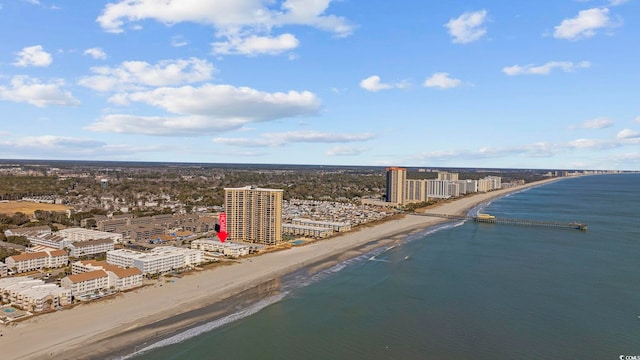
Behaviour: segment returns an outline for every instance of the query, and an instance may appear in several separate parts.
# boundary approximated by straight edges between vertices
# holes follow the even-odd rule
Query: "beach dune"
[[[22,322],[0,327],[0,351],[2,359],[77,359],[108,358],[124,348],[132,348],[148,340],[197,323],[200,319],[177,316],[209,306],[231,296],[301,268],[318,264],[324,260],[345,254],[350,256],[352,251],[372,242],[383,243],[445,221],[439,218],[413,215],[406,215],[399,219],[368,227],[362,226],[351,232],[307,245],[244,259],[234,264],[197,272],[168,283],[159,283],[108,299],[34,317]],[[429,211],[453,215],[462,215],[475,206],[514,191],[556,180],[551,179],[517,187],[469,196],[444,203]],[[161,321],[175,316],[177,321],[167,322]],[[159,323],[163,326],[148,326]]]

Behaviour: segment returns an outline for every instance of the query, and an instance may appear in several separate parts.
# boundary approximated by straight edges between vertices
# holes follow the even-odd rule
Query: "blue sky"
[[[259,0],[114,0],[110,1],[0,0],[0,115],[0,159],[45,159],[359,165],[601,169],[640,170],[640,0],[451,1]]]

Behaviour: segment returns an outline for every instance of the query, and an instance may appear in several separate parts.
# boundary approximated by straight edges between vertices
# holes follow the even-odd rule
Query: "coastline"
[[[105,300],[35,317],[13,325],[0,327],[3,336],[0,340],[3,356],[9,359],[36,359],[49,357],[59,359],[80,359],[112,357],[118,354],[129,353],[141,344],[166,337],[183,329],[206,322],[225,314],[224,308],[242,298],[251,298],[253,293],[259,296],[269,296],[273,289],[271,283],[281,277],[305,269],[313,274],[340,261],[357,256],[370,250],[390,243],[449,220],[407,214],[403,217],[373,226],[357,228],[350,232],[302,246],[244,259],[233,265],[198,272],[165,284],[146,287]],[[437,209],[438,214],[463,215],[472,208],[504,195],[562,179],[554,178],[515,187],[456,199],[439,204],[427,211]]]

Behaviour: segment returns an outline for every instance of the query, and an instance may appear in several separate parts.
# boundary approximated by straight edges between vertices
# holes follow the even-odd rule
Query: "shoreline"
[[[14,325],[1,326],[0,346],[7,359],[37,359],[49,357],[59,359],[81,359],[102,358],[126,355],[141,347],[232,312],[227,308],[236,301],[251,298],[252,290],[258,294],[272,291],[270,283],[297,271],[319,272],[335,263],[354,257],[450,220],[406,214],[402,218],[388,221],[373,226],[357,228],[352,231],[305,245],[243,259],[232,265],[197,272],[175,280],[175,283],[159,283],[119,295],[113,298],[31,318]],[[565,178],[553,178],[524,185],[455,199],[439,204],[426,211],[437,209],[438,213],[463,215],[472,208],[497,198],[529,188],[544,185]]]

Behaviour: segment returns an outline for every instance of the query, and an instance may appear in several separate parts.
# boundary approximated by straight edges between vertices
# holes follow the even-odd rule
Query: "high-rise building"
[[[449,184],[450,183],[448,180],[429,179],[427,182],[427,194],[429,198],[437,198],[444,199],[452,197],[449,192],[450,191]]]
[[[239,188],[225,188],[225,210],[227,218],[227,231],[231,240],[236,241],[241,241],[271,245],[276,245],[282,241],[282,216],[283,190],[279,189],[266,189],[247,186]]]
[[[459,174],[457,173],[452,173],[444,171],[438,171],[438,180],[457,181],[458,181]]]
[[[404,200],[404,191],[406,180],[406,168],[394,167],[390,167],[386,169],[386,201],[391,203],[402,204]]]
[[[417,203],[424,202],[428,201],[427,188],[427,180],[421,179],[406,179],[406,187],[404,193],[404,197],[405,203]]]

